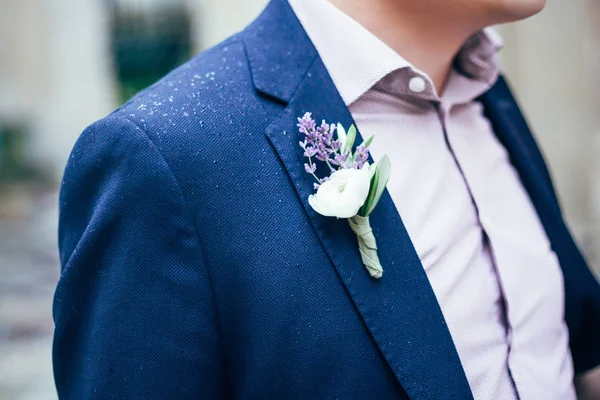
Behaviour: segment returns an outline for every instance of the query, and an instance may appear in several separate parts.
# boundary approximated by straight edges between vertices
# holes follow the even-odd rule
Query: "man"
[[[262,15],[245,30],[189,62],[83,133],[67,166],[61,194],[60,246],[63,269],[54,304],[56,328],[54,359],[56,383],[61,399],[190,399],[207,398],[304,399],[574,399],[573,378],[600,365],[600,289],[565,226],[545,163],[503,78],[498,76],[496,57],[501,42],[486,26],[527,17],[543,8],[543,1],[465,0],[272,0]],[[370,149],[374,160],[388,154],[392,177],[370,220],[384,272],[380,279],[371,278],[362,264],[356,238],[346,220],[320,216],[307,202],[315,183],[305,169],[297,118],[308,112],[319,121],[339,122],[347,128],[355,121],[362,137],[375,136]]]

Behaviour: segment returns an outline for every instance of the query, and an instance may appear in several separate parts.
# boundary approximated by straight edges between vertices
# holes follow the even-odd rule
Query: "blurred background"
[[[75,140],[86,126],[110,112],[134,94],[195,54],[239,30],[260,12],[267,0],[0,0],[0,400],[56,400],[51,370],[52,296],[59,272],[56,238],[57,224],[57,195],[63,169]],[[549,0],[546,10],[530,20],[499,29],[507,44],[501,55],[504,69],[549,161],[566,217],[582,248],[598,273],[600,262],[600,0]]]

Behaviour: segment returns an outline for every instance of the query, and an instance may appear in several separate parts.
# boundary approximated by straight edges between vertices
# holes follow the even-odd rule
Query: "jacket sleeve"
[[[570,343],[576,375],[582,375],[591,370],[600,366],[600,286],[589,268],[587,263],[571,236],[566,240],[560,245],[566,247],[566,253],[570,254],[569,258],[572,262],[571,268],[564,268],[566,304],[566,318],[570,333]]]
[[[125,119],[111,116],[89,127],[78,140],[66,168],[60,198],[59,242],[62,272],[55,295],[53,310],[55,329],[53,356],[56,385],[60,399],[211,399],[221,397],[222,367],[218,338],[217,320],[211,284],[195,225],[180,188],[159,150],[139,127]]]

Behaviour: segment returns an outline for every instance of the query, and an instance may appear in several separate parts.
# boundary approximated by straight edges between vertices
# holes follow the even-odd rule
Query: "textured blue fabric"
[[[310,110],[316,117],[353,122],[317,53],[285,0],[273,0],[263,14],[244,31],[192,60],[84,132],[76,144],[66,170],[61,192],[59,237],[62,271],[54,302],[55,333],[54,360],[56,384],[61,399],[205,399],[228,398],[259,399],[468,399],[473,397],[436,298],[389,194],[385,193],[371,221],[380,249],[380,258],[386,270],[383,280],[372,280],[362,266],[355,239],[346,221],[319,216],[306,204],[313,183],[304,170],[295,118]],[[600,290],[565,226],[543,159],[503,79],[481,99],[500,139],[507,148],[538,211],[565,273],[567,316],[576,368],[580,372],[600,364]]]

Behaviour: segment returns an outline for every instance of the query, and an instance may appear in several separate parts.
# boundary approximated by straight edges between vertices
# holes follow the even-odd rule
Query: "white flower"
[[[308,201],[312,208],[320,215],[341,218],[350,218],[356,215],[366,200],[369,193],[371,179],[375,170],[374,165],[370,167],[369,163],[365,163],[362,169],[342,169],[334,172],[330,177],[328,181],[321,184],[316,194],[309,196]]]

